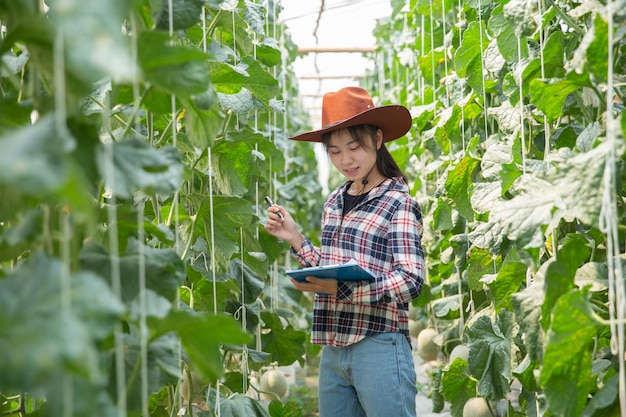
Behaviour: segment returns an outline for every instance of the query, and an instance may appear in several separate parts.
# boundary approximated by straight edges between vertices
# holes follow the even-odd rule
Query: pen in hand
[[[267,196],[265,196],[265,200],[268,206],[268,207],[272,207],[274,204],[272,200]],[[274,212],[278,215],[281,220],[284,220],[284,218],[281,212],[279,211]]]

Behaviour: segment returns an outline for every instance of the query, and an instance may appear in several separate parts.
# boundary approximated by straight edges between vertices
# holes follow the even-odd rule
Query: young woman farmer
[[[324,96],[322,108],[322,129],[301,134],[289,139],[301,141],[323,142],[334,167],[346,177],[346,182],[331,193],[325,202],[322,219],[321,246],[316,247],[302,235],[293,219],[283,207],[274,205],[269,208],[265,228],[271,234],[288,242],[297,261],[304,267],[321,266],[346,262],[353,259],[377,276],[374,281],[347,281],[309,277],[304,282],[292,281],[296,289],[315,293],[314,314],[311,342],[323,345],[319,375],[319,409],[321,417],[403,417],[416,416],[416,379],[408,328],[408,304],[421,293],[424,273],[424,258],[421,245],[422,217],[418,203],[410,196],[404,175],[386,148],[384,143],[402,137],[410,128],[413,119],[405,107],[397,105],[375,107],[367,91],[358,87],[348,87]]]

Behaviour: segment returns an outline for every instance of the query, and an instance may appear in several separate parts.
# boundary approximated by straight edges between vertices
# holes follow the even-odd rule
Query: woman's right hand
[[[266,223],[264,226],[267,232],[278,238],[288,242],[294,250],[298,251],[301,248],[304,237],[300,232],[295,222],[288,212],[281,206],[274,204],[267,211],[268,218]]]

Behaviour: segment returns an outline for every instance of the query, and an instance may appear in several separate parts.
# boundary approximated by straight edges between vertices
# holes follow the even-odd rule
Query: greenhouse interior
[[[320,299],[365,312],[390,304],[399,315],[396,332],[406,335],[414,370],[415,407],[406,417],[626,417],[626,57],[626,0],[0,0],[0,416],[75,417],[350,417],[321,411],[320,373],[328,346],[318,342]],[[384,145],[406,179],[403,194],[419,210],[419,248],[418,282],[410,300],[394,293],[396,272],[376,274],[371,281],[316,280],[299,283],[288,278],[303,265],[291,240],[276,236],[274,224],[296,224],[304,246],[325,247],[329,195],[354,182],[333,167],[338,130],[330,130],[320,144],[292,137],[326,129],[325,99],[348,86],[367,90],[377,108],[401,106],[410,112],[410,130]],[[316,282],[331,283],[337,294],[301,289]],[[358,295],[380,291],[386,296],[361,306]],[[363,411],[353,416],[401,417]],[[352,153],[379,152],[363,146]],[[389,389],[373,379],[374,389]]]

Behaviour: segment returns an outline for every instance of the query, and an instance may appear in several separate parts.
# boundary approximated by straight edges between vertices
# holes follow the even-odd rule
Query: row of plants
[[[296,99],[298,92],[291,65],[297,50],[279,20],[280,4],[274,1],[222,0],[0,0],[0,241],[0,414],[55,416],[171,416],[192,414],[189,392],[200,392],[202,406],[194,415],[298,416],[303,412],[296,402],[262,401],[257,375],[272,367],[304,362],[307,349],[306,299],[277,280],[278,262],[283,260],[287,247],[263,231],[264,213],[263,196],[270,195],[289,208],[307,233],[317,221],[319,191],[312,148],[287,141],[287,133],[308,128],[308,117]]]
[[[448,405],[452,416],[626,416],[624,312],[626,258],[623,254],[626,235],[624,147],[626,78],[626,4],[622,1],[579,2],[567,0],[470,0],[462,2],[392,1],[394,13],[389,22],[379,24],[375,30],[379,57],[372,79],[386,81],[371,84],[390,102],[406,103],[414,115],[414,128],[404,142],[395,143],[394,154],[412,175],[414,192],[426,214],[424,244],[427,257],[428,284],[415,304],[415,321],[423,320],[435,333],[434,342],[440,351],[429,388],[436,412]],[[469,354],[449,361],[450,354],[456,346],[466,346]]]

